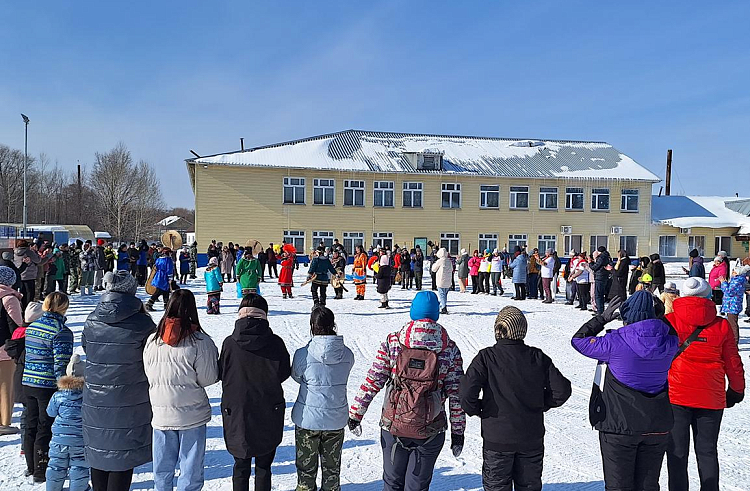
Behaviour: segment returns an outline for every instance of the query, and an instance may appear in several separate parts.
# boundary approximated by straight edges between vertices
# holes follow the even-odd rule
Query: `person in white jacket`
[[[453,279],[453,266],[446,248],[440,248],[436,255],[437,259],[433,264],[431,268],[432,272],[436,273],[436,280],[438,291],[438,295],[441,309],[440,313],[444,314],[448,314],[447,305],[447,298],[448,292],[451,287]]]
[[[152,410],[154,487],[156,491],[172,491],[176,466],[179,460],[180,474],[178,481],[178,489],[186,491],[199,491],[204,485],[204,463],[206,440],[206,424],[211,418],[212,412],[205,388],[219,381],[218,352],[213,340],[201,329],[194,295],[190,290],[180,289],[171,296],[155,333],[147,339],[143,353],[144,368],[149,384],[149,393]]]

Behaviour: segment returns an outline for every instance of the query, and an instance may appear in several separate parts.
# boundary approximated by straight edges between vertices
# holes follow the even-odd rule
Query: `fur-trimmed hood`
[[[57,382],[58,389],[63,390],[79,391],[83,391],[85,381],[83,377],[75,377],[65,375],[67,376],[60,377]]]

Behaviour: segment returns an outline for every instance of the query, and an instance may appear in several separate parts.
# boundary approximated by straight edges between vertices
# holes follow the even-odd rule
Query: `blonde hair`
[[[57,314],[64,315],[68,309],[69,305],[69,301],[68,296],[61,292],[52,292],[45,297],[44,302],[42,307],[44,311],[52,312]]]

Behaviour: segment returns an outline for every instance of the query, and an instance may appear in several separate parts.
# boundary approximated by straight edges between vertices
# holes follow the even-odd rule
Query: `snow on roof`
[[[729,208],[727,205],[738,200],[737,198],[731,198],[711,196],[652,196],[652,221],[679,228],[702,227],[712,228],[735,227],[739,228],[738,234],[745,234],[750,233],[750,218]]]
[[[165,226],[167,226],[171,224],[176,222],[182,218],[178,216],[168,216],[158,222],[158,225]]]
[[[348,130],[339,132],[245,150],[187,160],[198,164],[230,165],[264,167],[309,168],[332,170],[377,172],[464,174],[505,177],[595,179],[625,179],[657,182],[661,179],[609,144],[602,142],[539,140],[376,132],[356,130]],[[418,170],[409,155],[414,153],[443,153],[443,170]]]

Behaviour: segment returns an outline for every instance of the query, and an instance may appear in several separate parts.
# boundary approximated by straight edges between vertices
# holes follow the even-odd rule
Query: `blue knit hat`
[[[648,319],[652,319],[656,317],[655,313],[653,296],[649,291],[642,290],[636,292],[628,298],[624,304],[620,308],[620,314],[625,324],[631,324]]]
[[[439,319],[440,311],[439,301],[437,295],[431,291],[420,291],[415,296],[412,302],[410,310],[410,318],[413,320],[429,319],[436,322]]]

